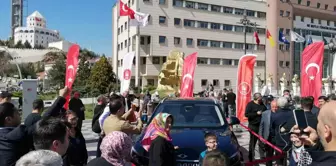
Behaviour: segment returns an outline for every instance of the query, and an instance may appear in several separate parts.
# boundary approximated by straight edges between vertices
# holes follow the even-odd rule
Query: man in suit
[[[274,99],[271,103],[271,109],[267,110],[266,111],[262,113],[261,123],[260,124],[259,131],[259,135],[270,142],[271,142],[272,138],[270,136],[270,130],[271,124],[270,126],[272,116],[275,114],[278,108],[277,103]],[[267,145],[266,145],[259,140],[259,150],[261,158],[265,158],[265,154],[266,156],[267,157],[272,157],[274,152],[274,150],[270,147]],[[270,166],[272,165],[272,161],[266,163],[266,166]]]

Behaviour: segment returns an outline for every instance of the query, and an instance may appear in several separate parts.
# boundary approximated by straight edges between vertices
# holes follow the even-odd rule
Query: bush
[[[157,89],[155,88],[157,87],[150,85],[146,85],[148,86],[145,86],[142,92],[145,93],[147,91],[151,92]]]

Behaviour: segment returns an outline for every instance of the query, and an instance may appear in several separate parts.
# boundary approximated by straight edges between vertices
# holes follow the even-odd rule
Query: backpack
[[[100,134],[102,130],[101,130],[99,122],[99,118],[102,114],[104,110],[104,107],[101,111],[100,109],[100,112],[94,115],[92,121],[92,131],[96,133]]]

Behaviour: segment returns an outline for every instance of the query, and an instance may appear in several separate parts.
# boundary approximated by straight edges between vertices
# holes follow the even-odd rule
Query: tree
[[[24,64],[20,64],[19,66],[21,70],[22,77],[24,78],[28,78],[29,75],[32,79],[36,79],[36,74],[35,70],[34,65],[33,63],[26,63]]]
[[[5,71],[8,67],[9,65],[11,60],[13,59],[11,55],[6,51],[0,51],[0,72],[2,72],[2,75],[5,75]]]
[[[28,41],[26,40],[23,45],[24,45],[24,48],[31,49],[32,47]]]
[[[87,93],[89,91],[88,86],[88,80],[90,76],[91,72],[90,65],[88,61],[86,61],[86,57],[82,56],[81,56],[79,61],[78,68],[77,72],[76,79],[73,86],[75,87],[73,89],[80,92],[82,94]]]
[[[89,80],[89,85],[92,91],[96,91],[102,94],[109,92],[110,92],[111,89],[116,82],[116,76],[114,72],[113,71],[112,67],[105,56],[102,56],[99,61],[93,66]]]
[[[46,49],[41,45],[36,45],[35,44],[34,49]]]
[[[21,40],[20,40],[15,44],[14,48],[24,48],[24,45],[23,45]]]
[[[42,62],[47,63],[52,63],[59,59],[66,59],[66,55],[64,51],[63,53],[62,51],[60,52],[48,52],[48,53],[44,55]]]
[[[52,83],[60,88],[60,87],[64,87],[66,66],[64,58],[60,58],[56,60],[54,65],[51,67],[53,68],[48,71],[48,77],[51,83]]]

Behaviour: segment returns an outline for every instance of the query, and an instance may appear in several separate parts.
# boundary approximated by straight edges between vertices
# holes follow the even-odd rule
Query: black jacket
[[[259,111],[263,112],[267,109],[265,105],[261,104],[257,104],[253,101],[251,101],[246,105],[245,114],[245,115],[248,119],[249,125],[259,126],[257,127],[259,127],[261,120],[262,114],[258,115],[257,112]]]
[[[66,153],[66,163],[63,163],[63,166],[82,166],[85,164],[87,164],[88,157],[88,153],[86,147],[86,143],[81,131],[78,130],[77,129],[75,138],[69,137],[69,146]]]
[[[32,138],[32,132],[35,125],[29,126],[31,127],[27,127],[24,125],[20,125],[20,126],[13,128],[5,127],[1,127],[0,130],[0,166],[14,166],[16,161],[22,156],[29,152],[29,151],[33,145],[32,144],[29,140],[33,139]],[[49,117],[54,112],[60,111],[65,102],[65,100],[63,97],[59,97],[49,109],[45,114],[45,117]]]
[[[313,160],[311,165],[309,166],[335,166],[336,164],[336,153],[335,151],[331,152],[321,151],[313,151],[315,152],[310,152],[310,153],[312,160]]]
[[[105,159],[101,157],[97,158],[96,158],[90,161],[87,165],[88,166],[114,166],[111,164]]]
[[[277,111],[272,117],[271,122],[271,129],[270,134],[273,139],[273,140],[278,147],[282,148],[286,146],[286,142],[290,139],[289,138],[287,134],[284,141],[283,139],[284,138],[280,136],[280,132],[279,127],[284,124],[285,124],[288,119],[292,116],[292,111],[288,108],[282,108],[278,110]]]
[[[150,146],[149,153],[149,166],[174,166],[175,164],[175,151],[174,147],[172,143],[166,140],[162,137],[158,136],[158,137],[154,139]]]

